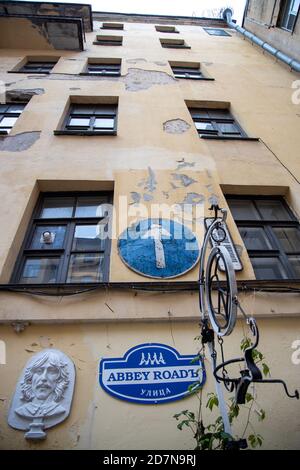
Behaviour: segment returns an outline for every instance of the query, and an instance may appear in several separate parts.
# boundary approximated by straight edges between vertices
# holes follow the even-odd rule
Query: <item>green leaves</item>
[[[251,446],[253,448],[261,447],[263,441],[263,437],[259,434],[254,434],[256,433],[249,435],[248,439]]]
[[[206,406],[206,408],[209,408],[211,412],[214,406],[218,407],[219,403],[217,396],[213,393],[209,393],[208,396],[209,397]]]

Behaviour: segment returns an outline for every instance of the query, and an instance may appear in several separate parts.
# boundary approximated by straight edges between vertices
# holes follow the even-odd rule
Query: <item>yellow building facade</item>
[[[93,28],[86,26],[88,15],[83,11],[82,32],[77,24],[59,30],[61,37],[65,34],[65,49],[57,49],[57,30],[44,36],[36,19],[38,15],[2,18],[0,53],[3,114],[8,120],[1,124],[0,151],[1,164],[0,305],[0,339],[5,346],[6,358],[0,366],[0,449],[194,449],[193,435],[177,429],[173,415],[184,409],[197,410],[197,397],[167,403],[146,405],[119,400],[106,393],[99,385],[99,361],[104,358],[120,358],[137,344],[160,343],[168,345],[184,355],[197,354],[200,316],[198,301],[198,264],[174,278],[150,278],[135,271],[122,261],[118,248],[118,237],[130,225],[144,219],[161,217],[179,221],[192,230],[201,246],[204,234],[204,217],[210,217],[212,203],[228,209],[227,226],[243,267],[237,274],[240,301],[244,310],[257,319],[261,334],[260,347],[270,367],[272,377],[286,380],[290,389],[300,388],[300,366],[297,361],[300,336],[299,302],[300,252],[298,225],[300,214],[300,135],[299,75],[243,38],[222,19],[193,19],[93,13]],[[9,426],[6,419],[20,373],[31,356],[47,348],[55,348],[65,353],[76,365],[76,382],[70,415],[64,422],[48,430],[46,439],[39,442],[24,439],[24,433]],[[37,204],[50,211],[55,197],[59,209],[77,205],[72,217],[65,215],[61,227],[78,222],[76,212],[82,198],[113,200],[112,239],[104,249],[84,249],[97,255],[90,256],[86,270],[80,249],[69,248],[67,261],[57,266],[66,253],[58,243],[56,255],[45,255],[41,232],[37,233],[36,245],[27,246],[29,226],[34,231],[42,221]],[[256,389],[258,406],[266,411],[266,420],[258,423],[254,413],[255,429],[264,437],[263,449],[300,449],[299,401],[288,399],[279,385],[257,384]],[[232,335],[224,340],[227,358],[239,356],[244,324],[241,316]],[[215,390],[209,361],[206,361],[207,380],[203,388],[204,395]],[[246,418],[243,414],[234,429],[236,435],[242,434]],[[241,217],[239,210],[256,210],[260,217]],[[230,36],[210,35],[204,28],[226,31]],[[58,238],[56,220],[45,228]],[[98,224],[97,214],[92,214],[86,225]],[[11,35],[12,27],[18,27],[18,38]],[[38,275],[36,261],[42,259],[42,268]],[[21,110],[4,106],[26,104]],[[211,413],[205,409],[205,420],[211,420]],[[279,238],[273,247],[274,233]],[[255,228],[261,233],[249,235]],[[184,215],[179,211],[188,204]]]

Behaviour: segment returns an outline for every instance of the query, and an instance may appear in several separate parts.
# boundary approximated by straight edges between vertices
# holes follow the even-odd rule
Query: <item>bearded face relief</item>
[[[9,425],[14,428],[27,431],[25,434],[26,439],[33,439],[38,440],[47,438],[45,430],[65,420],[69,416],[74,389],[75,375],[75,368],[73,363],[65,354],[58,350],[52,349],[46,349],[33,356],[28,362],[19,379],[9,412],[8,421]]]

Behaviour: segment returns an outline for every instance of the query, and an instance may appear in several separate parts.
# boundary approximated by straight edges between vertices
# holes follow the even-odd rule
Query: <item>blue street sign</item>
[[[146,219],[138,222],[125,230],[120,236],[118,242],[118,247],[120,256],[123,261],[128,267],[142,275],[154,278],[172,278],[183,274],[195,266],[199,257],[199,248],[196,237],[188,227],[174,221],[167,219]]]
[[[206,376],[203,359],[192,355],[181,355],[173,348],[163,344],[151,343],[136,346],[127,351],[123,358],[105,358],[101,360],[99,370],[99,379],[101,387],[109,394],[121,400],[143,404],[159,404],[174,401],[184,398],[189,395],[188,387],[192,385],[196,387],[202,387],[206,380]]]

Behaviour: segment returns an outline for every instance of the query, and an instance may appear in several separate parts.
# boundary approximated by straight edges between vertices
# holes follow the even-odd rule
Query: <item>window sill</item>
[[[94,41],[93,44],[94,45],[110,46],[122,46],[122,43],[114,43],[108,42],[106,43]]]
[[[93,131],[75,130],[54,130],[53,132],[55,136],[67,135],[90,136],[94,136],[113,135],[117,135],[117,131],[115,130],[97,131]]]
[[[215,79],[214,78],[200,77],[202,78],[197,77],[193,78],[195,77],[176,77],[176,76],[174,77],[178,80],[191,80],[208,81],[215,81]]]
[[[108,77],[106,76],[113,77],[120,77],[121,75],[120,73],[116,74],[112,74],[108,73],[104,74],[100,73],[91,73],[93,74],[83,72],[78,75],[83,76],[89,76],[104,77]]]
[[[32,71],[31,72],[29,71],[23,71],[15,70],[17,71],[9,70],[11,71],[7,71],[7,73],[20,74],[25,74],[29,75],[27,74],[33,75],[37,74],[44,75],[48,75],[51,73],[49,72]]]
[[[200,138],[210,140],[225,140],[244,141],[248,141],[259,142],[260,138],[244,137],[225,136],[206,135],[199,135]]]
[[[191,49],[191,46],[174,45],[162,45],[163,48],[181,49]]]

